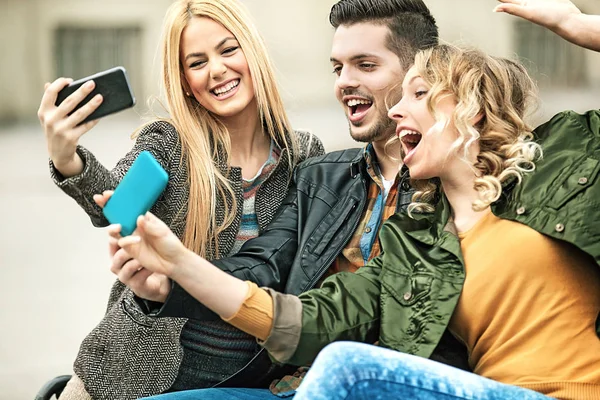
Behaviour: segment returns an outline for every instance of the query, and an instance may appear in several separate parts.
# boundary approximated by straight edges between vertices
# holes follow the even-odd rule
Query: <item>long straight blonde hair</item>
[[[218,117],[205,109],[193,98],[185,95],[182,63],[180,57],[180,45],[182,32],[192,18],[207,17],[221,24],[235,36],[246,58],[252,79],[259,117],[264,129],[280,148],[287,148],[290,165],[296,165],[297,144],[277,87],[275,76],[264,42],[245,7],[236,0],[177,0],[169,8],[164,18],[162,52],[162,77],[170,120],[179,133],[183,156],[187,161],[189,196],[183,244],[203,256],[219,256],[218,236],[235,218],[236,203],[235,194],[225,172],[224,175],[218,167],[219,163],[228,165],[231,146],[229,133]],[[217,218],[216,204],[219,195],[223,199],[225,219],[220,224]]]

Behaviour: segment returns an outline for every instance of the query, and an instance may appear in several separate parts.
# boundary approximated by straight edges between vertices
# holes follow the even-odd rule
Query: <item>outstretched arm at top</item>
[[[589,15],[582,13],[570,0],[498,0],[502,3],[495,7],[494,12],[502,12],[516,16],[525,19],[542,26],[554,32],[568,41],[585,48],[600,52],[600,15]]]

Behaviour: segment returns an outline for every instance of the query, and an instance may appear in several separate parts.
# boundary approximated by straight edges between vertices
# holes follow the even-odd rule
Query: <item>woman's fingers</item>
[[[140,271],[144,270],[137,260],[131,259],[124,263],[118,274],[118,277],[120,281],[129,286],[130,286],[135,275]]]
[[[76,111],[69,115],[66,121],[67,125],[75,127],[74,132],[79,136],[88,131],[97,123],[97,120],[89,121],[85,124],[77,125],[79,124],[99,107],[103,101],[102,95],[98,94],[91,99]],[[90,92],[82,94],[81,102]],[[72,95],[76,95],[77,91]],[[75,104],[75,106],[80,103],[79,102]],[[80,96],[76,97],[80,99]],[[73,106],[71,110],[75,107]]]
[[[147,296],[149,289],[150,291],[148,279],[153,273],[153,272],[145,268],[139,266],[136,268],[132,263],[132,269],[137,268],[133,272],[127,284],[138,296],[143,297]],[[129,268],[129,263],[125,266]]]
[[[123,237],[118,240],[118,245],[122,248],[129,248],[131,251],[131,247],[137,245],[141,242],[141,240],[140,236],[135,235],[131,235],[129,236]]]
[[[516,4],[521,5],[526,4],[526,1],[524,0],[497,0],[501,3],[510,4]]]
[[[110,271],[116,275],[120,276],[121,271],[125,264],[130,260],[132,260],[131,256],[123,249],[121,248],[113,255],[110,266]]]
[[[138,219],[138,226],[141,227],[145,234],[155,237],[158,237],[170,233],[170,230],[166,224],[150,212],[147,212],[146,214]]]
[[[110,237],[117,239],[117,240],[121,238],[120,231],[121,233],[121,229],[122,229],[120,224],[112,224],[107,227],[107,231]]]
[[[75,107],[91,93],[95,87],[95,81],[88,81],[64,99],[58,107],[57,112],[59,116],[65,117],[73,111]]]
[[[47,116],[47,112],[55,108],[55,103],[57,98],[58,92],[72,82],[73,80],[69,78],[59,78],[53,82],[45,87],[44,95],[43,95],[38,112],[38,116],[42,124],[44,123]]]
[[[96,119],[85,123],[80,125],[76,125],[87,117],[91,112],[80,115],[81,118],[78,117],[76,120],[70,120],[70,118],[80,111],[82,111],[83,107],[71,116],[69,118],[66,122],[66,124],[74,126],[73,131],[73,137],[80,138],[84,134],[88,132],[100,122],[100,119]],[[97,106],[93,109],[97,108]]]
[[[120,248],[118,245],[118,238],[117,238],[110,236],[109,237],[109,257],[111,257],[112,258]]]
[[[97,194],[93,195],[93,199],[98,206],[102,208],[106,205],[106,203],[114,193],[113,191],[109,190],[105,191],[101,194]]]
[[[526,11],[527,11],[525,7],[521,5],[516,2],[512,2],[512,0],[510,0],[510,3],[507,1],[504,2],[508,4],[501,4],[496,6],[493,10],[493,12],[502,12],[516,16],[520,17],[525,18]]]

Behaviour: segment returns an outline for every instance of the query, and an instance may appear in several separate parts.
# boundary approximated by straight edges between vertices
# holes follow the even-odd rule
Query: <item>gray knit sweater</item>
[[[74,364],[74,372],[82,379],[89,394],[95,399],[132,399],[161,393],[170,388],[178,374],[183,355],[180,339],[181,331],[187,320],[180,318],[156,318],[148,316],[139,306],[132,292],[117,280],[111,290],[105,315],[99,324],[83,341]],[[95,226],[104,226],[108,224],[101,211],[92,200],[93,195],[116,187],[139,153],[144,150],[150,151],[169,174],[169,184],[151,211],[167,224],[179,238],[183,238],[189,193],[186,162],[182,157],[182,150],[178,133],[169,122],[160,121],[149,124],[141,131],[131,151],[110,171],[100,164],[90,151],[80,146],[77,150],[85,165],[81,174],[64,180],[50,162],[51,175],[56,184],[79,204],[88,215]],[[256,194],[256,213],[261,230],[270,222],[286,194],[291,169],[288,160],[287,149],[283,149],[278,164]],[[233,223],[218,236],[220,254],[227,254],[234,244],[242,213],[243,199],[241,168],[230,168],[229,177],[237,197],[237,212]],[[298,161],[325,153],[321,141],[310,133],[296,132],[299,145]],[[224,218],[224,199],[217,198],[217,219],[220,223]],[[227,167],[222,162],[217,164],[224,173]]]

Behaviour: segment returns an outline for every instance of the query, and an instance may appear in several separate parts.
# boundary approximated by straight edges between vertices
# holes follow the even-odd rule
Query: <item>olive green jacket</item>
[[[459,241],[449,220],[450,208],[443,196],[434,213],[417,215],[414,219],[404,214],[396,214],[385,223],[380,232],[382,254],[356,273],[339,273],[328,278],[320,289],[311,290],[297,297],[270,292],[274,300],[274,325],[270,335],[263,344],[275,360],[303,366],[311,362],[322,348],[333,341],[348,340],[372,343],[378,340],[381,346],[427,358],[431,357],[445,332],[458,301],[465,278],[464,266]],[[564,111],[536,129],[535,133],[544,150],[544,158],[536,164],[536,171],[524,177],[523,182],[504,189],[505,195],[491,207],[497,216],[523,223],[544,234],[570,243],[587,253],[600,263],[600,187],[597,176],[600,169],[600,111],[591,111],[583,115]]]

